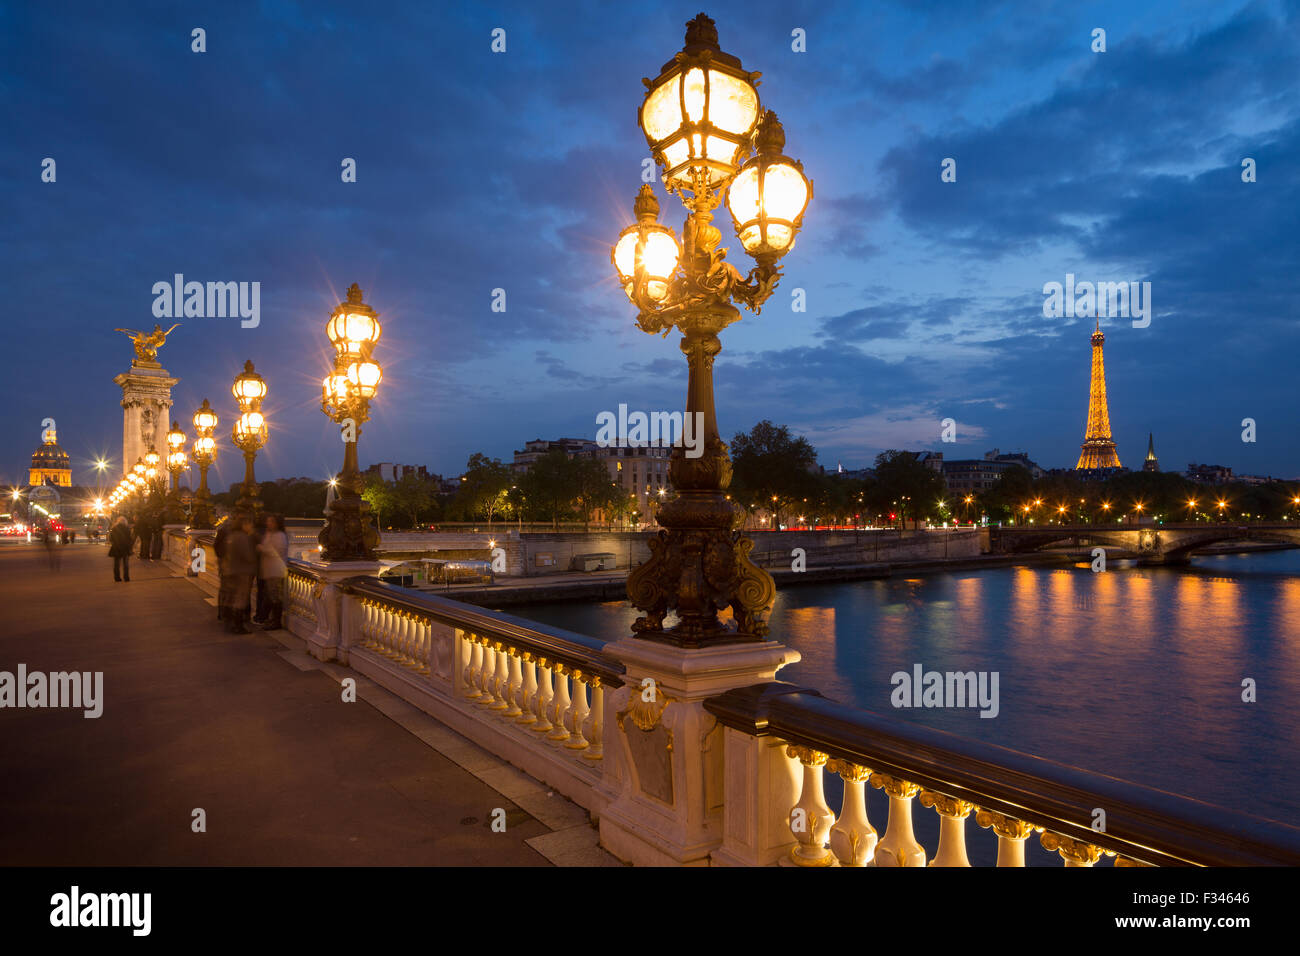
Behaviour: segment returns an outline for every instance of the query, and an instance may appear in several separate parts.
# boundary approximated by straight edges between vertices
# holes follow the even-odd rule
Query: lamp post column
[[[661,529],[647,541],[651,557],[627,575],[629,602],[643,612],[629,637],[606,645],[605,653],[625,665],[624,685],[605,697],[606,770],[599,787],[608,801],[600,816],[601,845],[627,862],[660,865],[748,859],[744,846],[763,842],[757,834],[726,834],[740,843],[723,846],[722,794],[742,792],[745,761],[722,757],[725,733],[703,707],[706,699],[727,689],[771,681],[780,668],[799,659],[799,654],[768,638],[766,616],[776,595],[772,577],[749,558],[754,543],[742,535],[727,494],[733,469],[718,429],[712,367],[721,349],[718,333],[741,317],[735,302],[757,313],[780,279],[775,263],[792,245],[812,189],[799,164],[780,155],[785,136],[773,113],[760,111],[755,75],[719,47],[715,23],[702,14],[687,24],[685,47],[647,85],[638,119],[668,192],[679,197],[688,211],[680,248],[672,231],[658,223],[659,204],[650,185],[643,185],[634,204],[635,223],[624,229],[610,253],[622,289],[638,309],[637,326],[647,333],[681,332],[680,348],[689,364],[684,428],[690,428],[696,441],[688,452],[684,442],[673,449],[668,474],[675,493],[655,514]],[[757,264],[746,276],[728,261],[712,217],[724,194],[741,244]]]

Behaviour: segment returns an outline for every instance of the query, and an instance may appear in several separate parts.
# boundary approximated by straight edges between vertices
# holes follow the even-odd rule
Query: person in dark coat
[[[227,614],[227,630],[233,633],[245,634],[253,632],[248,625],[250,617],[250,601],[253,581],[258,569],[258,557],[253,538],[253,518],[245,514],[240,516],[237,528],[230,533],[225,542],[225,556],[223,564],[230,577],[230,602]]]
[[[235,512],[219,523],[214,538],[214,552],[217,558],[219,587],[217,602],[219,621],[226,619],[230,603],[230,580],[225,558],[226,545],[230,534],[238,525],[239,513]]]
[[[148,515],[142,513],[136,520],[133,530],[139,542],[139,558],[146,561],[150,559],[150,549],[152,537],[152,532]]]
[[[132,549],[132,533],[125,516],[119,515],[109,533],[109,556],[113,558],[114,564],[114,581],[129,581],[129,559]]]

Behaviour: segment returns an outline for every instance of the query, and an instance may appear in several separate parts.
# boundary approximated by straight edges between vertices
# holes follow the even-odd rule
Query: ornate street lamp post
[[[237,508],[252,513],[260,512],[262,508],[254,472],[254,463],[257,452],[266,443],[268,431],[261,409],[261,403],[267,392],[267,386],[263,378],[256,373],[252,361],[247,360],[242,373],[236,377],[232,386],[232,393],[237,401],[240,411],[232,429],[232,441],[243,452],[245,461],[245,475]]]
[[[166,499],[166,519],[167,523],[180,524],[186,520],[180,497],[180,473],[188,467],[188,457],[184,449],[187,437],[174,420],[166,438],[169,450],[167,455],[166,464],[171,479],[170,486]]]
[[[658,510],[657,520],[663,529],[650,542],[651,558],[629,574],[627,588],[632,604],[646,613],[633,625],[637,636],[685,647],[766,639],[765,618],[776,592],[771,576],[748,558],[753,542],[734,530],[733,508],[725,494],[733,472],[716,420],[711,367],[720,350],[719,331],[741,318],[735,302],[757,314],[779,280],[778,260],[792,247],[813,189],[800,164],[783,156],[784,133],[774,113],[761,110],[756,87],[759,74],[745,71],[737,58],[721,51],[713,21],[702,14],[687,24],[686,45],[648,86],[638,118],[669,193],[677,195],[688,211],[680,247],[671,229],[658,223],[659,203],[649,185],[643,185],[633,207],[637,222],[623,231],[612,251],[613,264],[627,296],[640,309],[636,325],[651,335],[678,329],[689,369],[686,414],[701,422],[705,439],[702,457],[687,458],[683,446],[674,447],[668,472],[677,496]],[[745,277],[728,261],[712,214],[725,195],[740,244],[757,264]],[[721,623],[718,610],[732,608],[734,628]],[[679,623],[665,631],[664,618],[675,610]]]
[[[207,484],[207,472],[215,457],[215,441],[213,434],[219,420],[205,397],[202,404],[195,414],[193,420],[197,436],[193,445],[193,453],[200,470],[200,483],[195,495],[192,513],[191,528],[198,530],[212,529],[213,525],[209,502],[210,496]]]
[[[361,497],[361,481],[356,447],[363,425],[368,420],[369,402],[375,396],[382,377],[382,368],[370,358],[382,331],[377,312],[363,302],[361,288],[355,283],[347,290],[347,299],[334,310],[326,326],[326,333],[335,350],[334,370],[323,379],[321,408],[325,415],[340,425],[345,448],[344,464],[336,480],[337,495],[327,508],[325,524],[318,537],[324,561],[373,561],[380,537],[370,520],[368,503]]]

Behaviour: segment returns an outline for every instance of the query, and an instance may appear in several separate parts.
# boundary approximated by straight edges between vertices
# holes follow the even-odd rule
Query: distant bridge
[[[991,552],[1005,554],[1026,553],[1057,545],[1112,548],[1127,552],[1143,563],[1162,564],[1187,562],[1193,552],[1217,543],[1239,541],[1282,543],[1300,547],[1300,523],[1248,524],[1179,523],[1175,524],[1129,526],[1077,525],[1036,526],[989,529]]]

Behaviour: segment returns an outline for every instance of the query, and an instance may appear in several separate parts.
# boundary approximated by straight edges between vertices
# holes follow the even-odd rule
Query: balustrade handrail
[[[625,669],[622,664],[604,656],[605,641],[498,612],[466,604],[435,595],[410,591],[394,587],[369,576],[360,576],[340,582],[342,592],[372,598],[388,606],[414,613],[479,636],[497,639],[546,659],[600,678],[603,683],[612,688],[622,686]],[[291,560],[290,568],[310,577],[315,576],[308,566]]]
[[[906,723],[829,700],[816,692],[781,681],[735,689],[706,700],[704,708],[726,726],[753,736],[773,736],[924,787],[1147,864],[1223,866],[1300,865],[1300,829],[1001,747]],[[1106,811],[1106,832],[1098,832],[1090,826],[1095,807]]]

